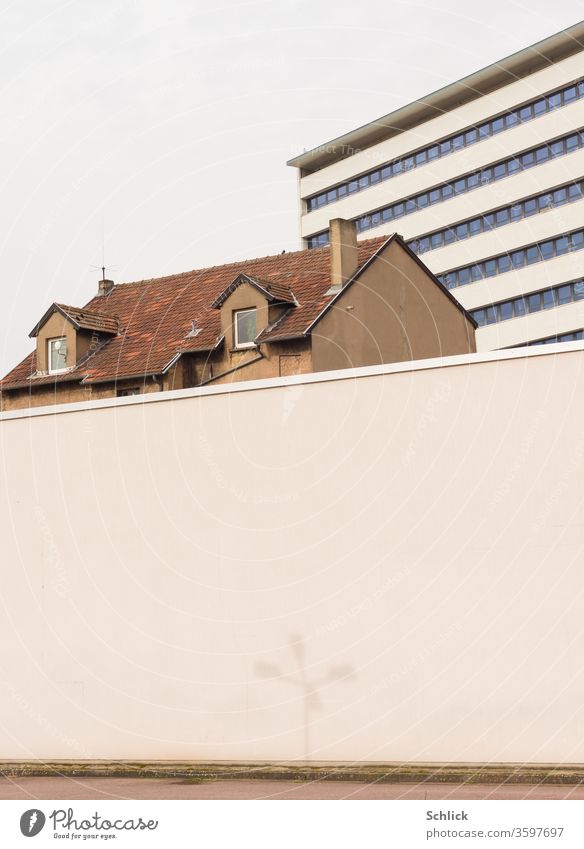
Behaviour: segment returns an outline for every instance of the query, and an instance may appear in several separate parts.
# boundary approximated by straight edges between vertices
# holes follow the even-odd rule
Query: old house
[[[106,280],[100,281],[98,294],[82,309],[53,302],[29,335],[36,340],[36,349],[1,381],[1,410],[120,396],[243,380],[257,379],[475,352],[475,321],[396,233],[357,243],[354,223],[337,218],[330,226],[331,244],[327,247],[254,259],[139,282],[116,285]]]

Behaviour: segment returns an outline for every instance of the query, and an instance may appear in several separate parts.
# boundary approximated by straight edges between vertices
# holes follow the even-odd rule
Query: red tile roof
[[[242,273],[271,285],[275,292],[293,292],[299,305],[290,308],[279,322],[262,333],[262,341],[288,338],[301,336],[330,301],[330,248],[326,247],[247,260],[155,279],[116,285],[108,295],[94,297],[83,310],[119,320],[119,333],[69,372],[59,375],[34,377],[36,366],[33,353],[8,374],[0,384],[3,390],[44,382],[78,379],[90,383],[162,373],[180,351],[212,350],[221,338],[220,313],[211,304]],[[359,242],[359,265],[363,264],[388,240],[386,236]],[[200,331],[193,336],[193,320]]]
[[[63,317],[67,319],[78,329],[83,329],[111,335],[116,335],[119,330],[119,319],[115,316],[105,313],[85,308],[79,308],[57,303],[53,303],[33,329],[29,335],[34,338],[51,315],[55,312],[59,312]]]

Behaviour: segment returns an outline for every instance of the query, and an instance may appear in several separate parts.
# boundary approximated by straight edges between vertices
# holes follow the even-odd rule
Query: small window
[[[519,317],[525,315],[526,311],[526,307],[525,302],[523,298],[519,298],[513,301],[514,313],[515,317]]]
[[[117,389],[117,397],[128,397],[138,395],[140,394],[140,387],[127,387],[129,388]]]
[[[486,277],[490,277],[497,274],[497,261],[494,259],[488,259],[484,264],[484,273]]]
[[[244,348],[253,347],[256,334],[256,308],[251,309],[235,311],[234,318],[235,342],[235,348]]]
[[[528,311],[531,313],[539,311],[541,308],[541,294],[539,293],[528,296]]]
[[[48,353],[49,373],[58,373],[67,370],[67,341],[65,337],[48,340]]]
[[[495,307],[491,306],[486,308],[486,323],[487,325],[496,323],[496,314]]]
[[[555,306],[554,291],[551,289],[544,291],[542,296],[543,300],[543,308],[544,310],[552,308]]]
[[[543,114],[547,111],[547,103],[545,98],[535,102],[533,106],[535,118]]]
[[[580,147],[580,137],[576,134],[568,137],[565,141],[566,148],[567,152],[572,152]]]
[[[509,256],[510,255],[506,254],[499,257],[497,261],[497,270],[499,274],[507,272],[511,270],[511,261]]]
[[[558,304],[563,305],[571,302],[572,298],[572,293],[570,285],[566,285],[558,288],[557,292]]]

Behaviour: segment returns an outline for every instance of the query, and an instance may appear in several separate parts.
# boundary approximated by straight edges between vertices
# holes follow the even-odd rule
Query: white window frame
[[[233,317],[234,339],[234,347],[238,349],[246,349],[256,347],[255,341],[247,342],[239,342],[238,337],[238,325],[237,318],[240,314],[249,313],[254,313],[256,316],[256,332],[257,330],[257,309],[254,307],[234,311]]]
[[[52,357],[52,347],[54,343],[59,342],[65,342],[67,346],[67,357],[68,352],[67,337],[56,337],[58,338],[47,339],[47,358],[48,374],[58,374],[63,373],[69,370],[67,366],[63,368],[59,369],[54,369],[51,367]]]

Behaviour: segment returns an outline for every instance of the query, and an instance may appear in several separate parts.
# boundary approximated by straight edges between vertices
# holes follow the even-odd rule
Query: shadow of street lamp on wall
[[[347,680],[355,675],[354,670],[350,665],[333,665],[323,676],[310,678],[306,670],[306,654],[302,635],[292,634],[289,639],[290,652],[297,669],[289,674],[276,664],[257,662],[254,667],[257,678],[283,680],[301,692],[303,697],[303,721],[304,755],[306,761],[310,761],[312,749],[311,734],[311,724],[315,713],[321,709],[322,704],[319,692],[324,686]]]

